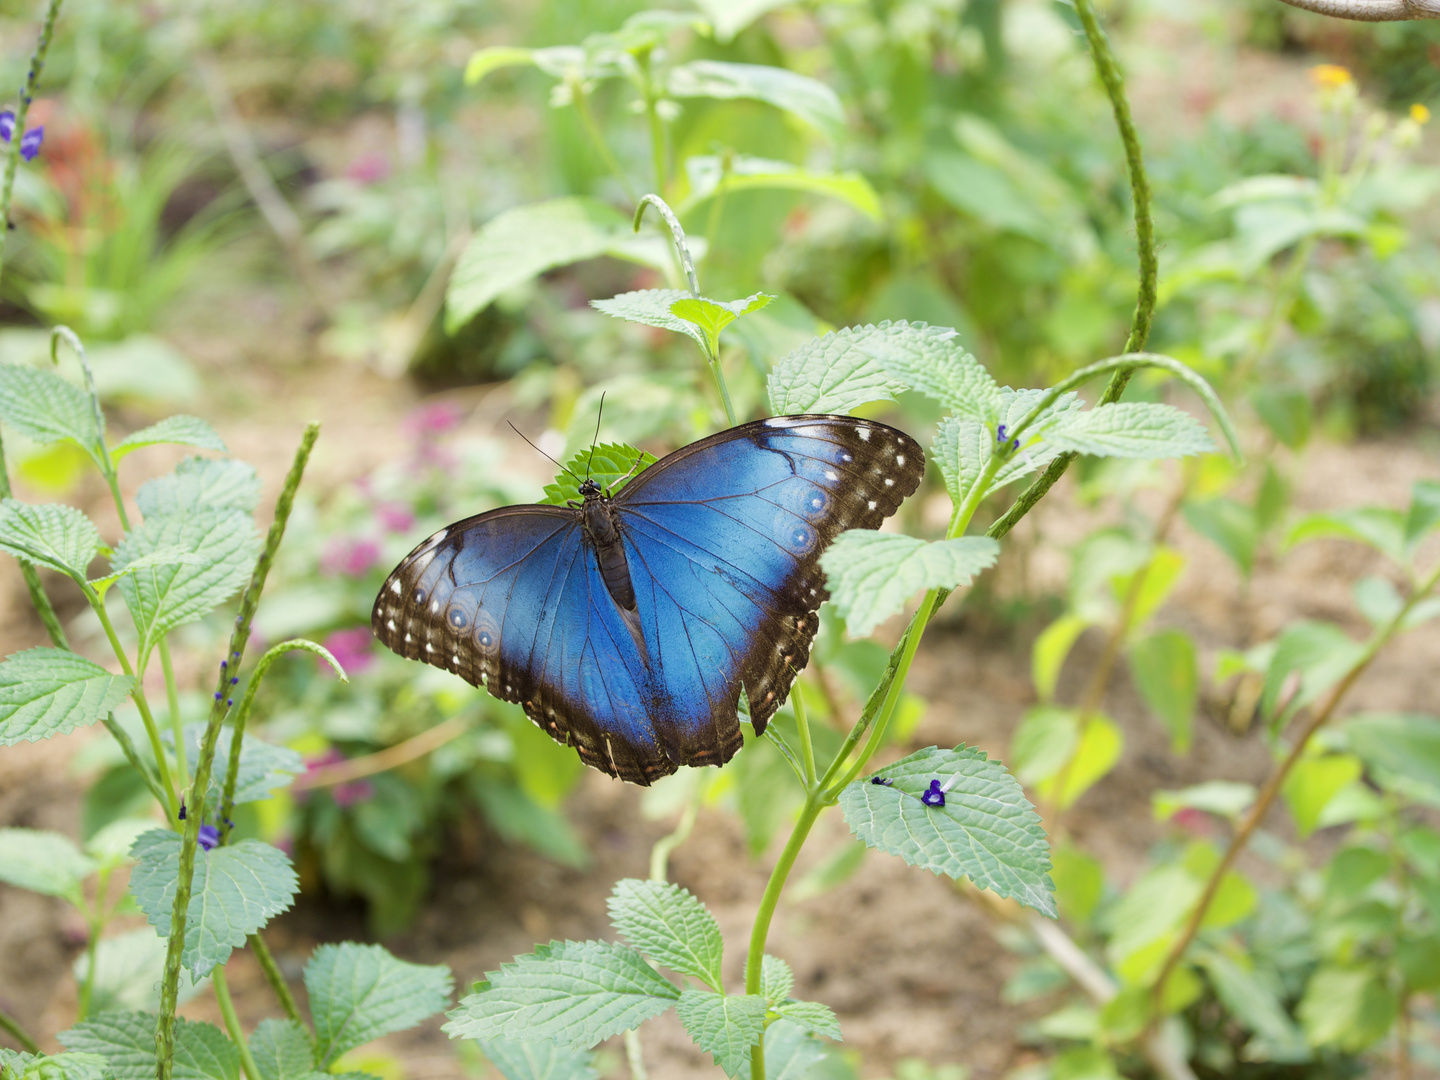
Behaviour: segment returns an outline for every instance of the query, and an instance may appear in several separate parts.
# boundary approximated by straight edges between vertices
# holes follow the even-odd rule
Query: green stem
[[[652,161],[655,177],[655,191],[662,192],[666,191],[668,172],[666,139],[662,120],[658,108],[658,99],[651,70],[651,53],[647,51],[637,57],[642,75],[642,91],[648,123],[652,152]]]
[[[15,178],[19,165],[21,143],[34,94],[52,39],[62,0],[49,0],[44,21],[25,81],[21,88],[21,97],[17,107],[12,134],[6,157],[3,179],[0,183],[0,273],[3,273],[4,254]]]
[[[48,597],[34,565],[25,560],[17,559],[33,606],[42,621],[53,644],[59,648],[69,650],[70,646],[66,634]],[[8,475],[8,467],[4,452],[3,439],[0,439],[0,500],[13,497]],[[0,235],[0,244],[4,236]]]
[[[570,79],[571,101],[575,104],[583,128],[607,166],[619,181],[628,200],[635,201],[637,197],[635,190],[624,170],[608,146],[590,108],[588,98],[582,81],[578,79]]]
[[[663,219],[670,230],[675,250],[680,262],[682,271],[692,295],[696,300],[701,298],[694,262],[688,247],[684,230],[675,213],[660,195],[649,193],[638,199],[633,219],[633,230],[638,233],[647,208],[653,206]]]
[[[814,787],[817,781],[815,766],[813,744],[809,728],[808,717],[800,681],[796,679],[791,692],[791,699],[801,744],[801,752],[804,770],[803,779],[807,791]]]
[[[25,1052],[33,1054],[40,1054],[40,1048],[38,1044],[12,1016],[0,1009],[0,1030],[4,1030],[20,1043]]]
[[[687,839],[694,827],[708,784],[708,779],[704,772],[697,772],[694,785],[675,829],[655,843],[651,851],[649,878],[663,882],[668,880],[668,859],[675,849]]]
[[[224,1023],[231,1040],[238,1050],[242,1068],[248,1080],[262,1080],[263,1075],[258,1068],[250,1050],[233,1003],[224,974],[223,965],[215,968],[212,974],[212,984]]]
[[[303,1029],[307,1027],[294,998],[271,952],[258,931],[249,935],[247,940],[252,952],[260,964],[263,973],[288,1017]]]
[[[190,803],[194,809],[186,819],[172,911],[172,929],[168,939],[156,1033],[157,1080],[171,1080],[174,1066],[175,1020],[181,962],[202,812],[209,786],[219,731],[227,712],[226,697],[231,672],[238,669],[249,637],[253,615],[283,535],[297,490],[320,427],[316,422],[306,428],[275,509],[274,519],[239,608],[230,642],[225,666],[221,668],[194,775]]]
[[[1303,277],[1318,242],[1317,236],[1311,235],[1304,238],[1297,246],[1276,284],[1272,305],[1258,334],[1231,375],[1231,386],[1245,386],[1254,369],[1270,354],[1275,338],[1293,306],[1303,282]]]
[[[104,930],[106,919],[106,903],[111,869],[105,868],[98,873],[94,910],[88,920],[88,939],[86,947],[86,974],[79,991],[77,1010],[77,1020],[84,1021],[88,1016],[93,995],[93,988],[96,975],[98,945]]]
[[[184,741],[183,722],[179,703],[178,690],[173,667],[166,639],[162,636],[158,643],[158,648],[166,690],[168,711],[175,743],[176,771],[178,785],[183,788],[187,781],[187,754]]]

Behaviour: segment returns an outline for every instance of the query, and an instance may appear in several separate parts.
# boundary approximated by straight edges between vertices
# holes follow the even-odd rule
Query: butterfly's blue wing
[[[521,704],[530,718],[558,741],[575,746],[588,765],[642,784],[676,768],[659,744],[649,719],[644,668],[629,632],[606,592],[592,547],[585,541],[575,509],[539,505],[502,508],[452,525],[423,542],[398,566],[381,589],[372,616],[372,627],[383,644],[403,656],[449,670],[502,699]]]

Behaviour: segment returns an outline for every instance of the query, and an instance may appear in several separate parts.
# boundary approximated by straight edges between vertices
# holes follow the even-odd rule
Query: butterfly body
[[[681,449],[651,466],[612,495],[587,478],[578,503],[505,507],[452,525],[423,542],[393,572],[378,596],[371,623],[379,640],[398,653],[454,672],[502,699],[519,703],[534,722],[600,770],[643,785],[684,765],[724,764],[742,744],[737,708],[743,690],[754,729],[761,733],[806,662],[817,625],[815,612],[826,595],[818,556],[846,528],[876,528],[918,485],[924,468],[922,451],[908,436],[884,425],[849,417],[817,415],[773,418],[730,429]]]

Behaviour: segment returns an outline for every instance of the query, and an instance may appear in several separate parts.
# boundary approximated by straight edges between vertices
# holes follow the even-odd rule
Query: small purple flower
[[[31,162],[38,154],[42,146],[44,135],[44,126],[37,126],[26,131],[21,137],[20,146],[21,157]],[[0,141],[9,143],[14,135],[16,124],[16,115],[11,111],[0,112]]]
[[[894,783],[893,779],[876,775],[871,778],[871,783],[875,785],[886,786],[890,786]]]
[[[458,404],[448,401],[440,401],[425,405],[411,412],[403,423],[404,430],[413,437],[422,438],[432,438],[450,431],[459,425],[463,417],[463,411]]]
[[[378,541],[370,538],[343,536],[332,537],[326,544],[320,559],[321,572],[329,576],[342,575],[352,577],[361,577],[377,564],[381,557],[381,547]]]
[[[200,846],[207,852],[218,846],[220,838],[218,828],[213,825],[202,825],[199,830],[198,841]]]
[[[331,790],[331,795],[338,806],[345,808],[370,800],[374,794],[374,786],[372,782],[365,779],[335,785]]]
[[[996,437],[998,442],[1006,442],[1006,435],[1007,425],[1001,423],[997,428],[997,433]]]
[[[366,185],[375,183],[388,177],[391,171],[391,163],[385,155],[373,152],[364,154],[352,162],[346,170],[347,177],[360,184]]]
[[[945,795],[938,779],[932,779],[926,792],[920,796],[922,803],[930,807],[943,807],[946,802]]]
[[[183,798],[182,798],[180,807],[178,813],[178,820],[186,820],[187,813],[185,804]]]
[[[404,533],[409,531],[415,523],[415,515],[410,508],[401,503],[395,502],[385,502],[377,505],[375,511],[376,518],[383,528],[390,533]]]
[[[334,632],[327,637],[324,644],[347,673],[352,675],[369,667],[374,662],[372,632],[368,626],[344,630]],[[328,665],[321,661],[322,668],[327,671],[331,670]]]
[[[13,135],[16,117],[12,111],[6,110],[0,113],[0,141],[9,142]]]

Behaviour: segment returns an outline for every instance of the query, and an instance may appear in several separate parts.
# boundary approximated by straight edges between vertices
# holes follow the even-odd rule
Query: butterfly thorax
[[[606,494],[594,480],[586,479],[578,489],[585,499],[578,508],[583,531],[594,549],[599,570],[611,597],[622,612],[634,612],[636,607],[635,593],[623,545],[621,523],[612,498]]]

